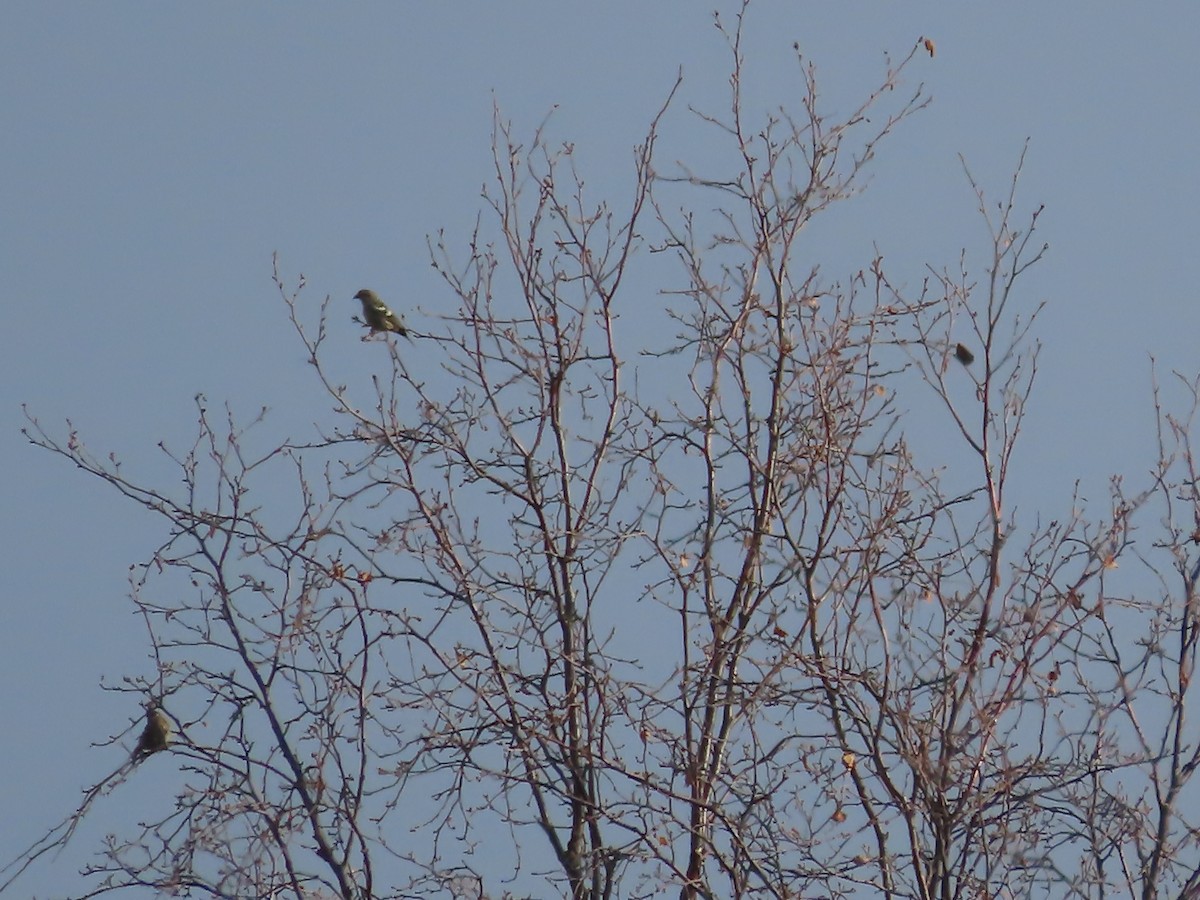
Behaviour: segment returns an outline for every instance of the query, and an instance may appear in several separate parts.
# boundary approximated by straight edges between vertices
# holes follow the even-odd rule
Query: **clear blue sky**
[[[96,453],[117,452],[130,471],[169,486],[156,442],[178,446],[194,433],[196,393],[248,416],[265,403],[292,435],[327,415],[270,281],[273,251],[289,281],[304,273],[313,303],[331,293],[352,353],[355,290],[374,286],[417,324],[454,303],[428,264],[424,236],[441,228],[460,246],[476,214],[488,170],[492,99],[525,135],[557,104],[553,135],[573,142],[593,195],[625,196],[633,147],[682,65],[685,88],[663,130],[660,159],[695,159],[714,135],[696,126],[685,106],[724,110],[728,57],[705,3],[323,4],[6,3],[0,21],[0,252],[4,352],[0,382],[0,441],[6,600],[0,608],[0,709],[6,732],[0,750],[0,859],[68,812],[85,786],[116,766],[122,750],[88,746],[119,730],[138,711],[97,683],[151,670],[143,628],[125,600],[127,567],[148,558],[163,537],[161,523],[20,437],[22,402],[53,428],[69,416]],[[1021,195],[1027,209],[1046,204],[1041,230],[1051,254],[1027,283],[1023,302],[1050,301],[1038,335],[1047,349],[1022,459],[1057,516],[1077,476],[1098,500],[1108,472],[1143,473],[1152,459],[1148,354],[1166,371],[1199,369],[1200,306],[1192,276],[1200,195],[1194,160],[1200,136],[1200,5],[1192,3],[953,3],[776,2],[752,7],[748,44],[752,110],[797,100],[792,42],[817,64],[828,109],[845,112],[881,74],[885,50],[901,58],[922,34],[937,41],[937,58],[917,60],[908,83],[924,82],[934,102],[883,147],[868,192],[836,215],[836,266],[867,265],[874,246],[916,282],[926,261],[951,265],[963,247],[980,252],[986,238],[956,157],[963,153],[980,183],[998,200],[1027,137],[1032,139]],[[70,893],[79,854],[105,830],[101,815],[59,862],[32,872],[18,893]],[[154,773],[142,774],[103,810],[110,823],[137,814],[137,794],[154,788]]]

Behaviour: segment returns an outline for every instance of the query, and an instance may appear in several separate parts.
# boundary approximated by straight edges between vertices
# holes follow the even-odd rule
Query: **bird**
[[[140,760],[167,747],[171,732],[171,722],[161,708],[157,706],[148,706],[146,714],[146,724],[138,740],[132,756],[133,760]]]
[[[965,366],[969,366],[974,361],[975,357],[971,350],[967,346],[962,343],[957,343],[955,350],[955,356],[957,360]]]
[[[401,317],[389,308],[373,290],[363,289],[357,292],[354,299],[361,300],[365,322],[370,328],[372,334],[380,331],[391,332],[407,337],[408,331]]]

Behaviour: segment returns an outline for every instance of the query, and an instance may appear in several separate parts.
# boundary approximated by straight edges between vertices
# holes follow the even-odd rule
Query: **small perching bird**
[[[964,343],[957,343],[954,355],[957,360],[965,366],[969,366],[974,361],[975,357],[971,350]]]
[[[132,759],[140,760],[167,747],[171,732],[171,722],[159,706],[151,706],[147,708],[145,726],[137,742]]]
[[[361,289],[354,297],[362,302],[365,323],[370,327],[372,335],[378,331],[391,332],[407,337],[408,331],[401,316],[391,310],[374,291],[367,289]]]

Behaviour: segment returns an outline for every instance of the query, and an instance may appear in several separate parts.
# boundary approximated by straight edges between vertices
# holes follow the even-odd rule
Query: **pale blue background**
[[[310,303],[334,295],[336,343],[358,354],[354,290],[374,286],[420,328],[423,315],[449,312],[454,302],[428,263],[424,236],[441,228],[461,247],[489,172],[492,95],[523,137],[557,104],[552,134],[573,143],[593,196],[627,197],[632,150],[682,64],[686,83],[662,131],[659,161],[711,159],[714,136],[686,113],[687,104],[724,112],[729,58],[706,4],[676,2],[401,4],[81,3],[7,2],[0,13],[0,285],[3,296],[0,445],[6,597],[0,615],[0,860],[73,808],[81,789],[116,766],[123,750],[88,748],[139,714],[124,698],[99,691],[98,680],[151,672],[143,627],[125,599],[127,567],[147,559],[163,537],[162,524],[61,460],[28,447],[20,435],[22,402],[54,429],[69,416],[95,453],[117,452],[132,475],[174,486],[155,444],[179,446],[194,433],[193,395],[203,391],[214,409],[228,398],[244,417],[269,404],[276,433],[298,435],[329,416],[270,281],[273,251],[287,280],[306,275]],[[1041,497],[1046,517],[1061,516],[1074,478],[1099,501],[1109,472],[1144,473],[1152,460],[1149,353],[1167,370],[1196,371],[1197,139],[1200,122],[1199,6],[1195,4],[839,2],[756,3],[748,29],[749,109],[798,100],[793,41],[817,64],[827,109],[845,113],[882,74],[884,51],[902,58],[922,34],[937,41],[937,57],[916,60],[906,84],[924,81],[935,102],[882,147],[867,194],[836,211],[814,239],[839,277],[870,262],[873,244],[915,286],[925,261],[952,265],[960,249],[983,251],[986,238],[956,156],[962,153],[991,197],[1001,198],[1026,137],[1032,138],[1020,196],[1027,210],[1046,203],[1041,232],[1052,251],[1026,284],[1021,303],[1051,302],[1037,333],[1047,348],[1021,463],[1028,497]],[[13,894],[72,893],[74,867],[104,831],[132,818],[159,776],[144,770],[79,835],[57,864],[32,871]]]

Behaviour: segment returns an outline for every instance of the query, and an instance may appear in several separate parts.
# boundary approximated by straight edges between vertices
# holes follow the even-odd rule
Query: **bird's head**
[[[355,294],[354,299],[367,303],[374,303],[378,301],[378,298],[372,290],[366,289],[361,289]]]

